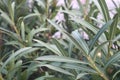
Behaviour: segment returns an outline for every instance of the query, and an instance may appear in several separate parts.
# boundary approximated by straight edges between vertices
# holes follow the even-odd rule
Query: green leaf
[[[11,20],[7,14],[0,9],[1,14],[2,12],[1,17],[7,21],[10,25],[14,26],[14,24],[12,20]]]
[[[120,50],[119,52],[115,54],[111,57],[110,58],[106,64],[105,66],[105,70],[110,64],[112,64],[116,62],[120,59]]]
[[[28,35],[28,42],[31,43],[32,43],[32,42],[34,35],[38,33],[43,31],[47,31],[49,29],[47,28],[39,28],[37,29],[32,29]]]
[[[4,63],[2,66],[1,70],[0,68],[0,73],[4,67],[14,58],[16,57],[14,56],[16,56],[22,52],[26,50],[29,50],[30,48],[29,46],[28,48],[24,48],[17,51],[16,54],[12,54]]]
[[[68,69],[74,69],[78,71],[81,71],[91,73],[96,73],[94,74],[98,73],[94,70],[90,68],[88,67],[90,66],[86,66],[79,64],[81,65],[73,63],[71,64],[72,63],[68,64],[70,63],[64,63],[66,64],[62,64],[61,67]]]
[[[95,43],[98,39],[105,31],[112,23],[114,21],[111,20],[109,21],[104,25],[103,26],[98,32],[93,39],[90,44],[90,51],[91,51],[95,44]]]
[[[69,41],[73,43],[76,47],[82,51],[84,55],[87,55],[86,51],[80,46],[82,45],[79,45],[79,44],[74,37],[62,28],[52,21],[48,19],[48,22],[52,24],[54,27],[60,31],[62,32],[60,33],[63,33],[66,37],[66,39],[67,37]]]
[[[79,32],[78,31],[78,30],[75,31],[74,32],[73,30],[72,35],[76,41],[77,41],[79,45],[82,50],[83,51],[88,54],[89,49],[87,44],[86,44],[85,40],[81,39],[83,38],[79,36],[81,36]]]
[[[39,77],[34,80],[44,80],[49,78],[49,79],[53,78],[54,79],[53,77],[55,77],[51,75],[47,75],[45,76]]]
[[[24,17],[24,21],[25,20],[32,17],[39,16],[41,15],[38,13],[32,13]]]
[[[25,29],[24,22],[21,22],[21,36],[23,41],[25,41]]]
[[[74,16],[81,16],[82,15],[80,11],[74,10],[69,10],[71,11],[67,10],[60,10],[60,12],[66,13],[71,15]]]
[[[48,67],[50,69],[63,73],[69,75],[74,76],[74,75],[66,70],[63,69],[55,66],[49,65],[45,64],[47,65],[42,65]]]
[[[80,0],[77,0],[78,4],[80,8],[81,13],[84,14],[84,9],[83,5]]]
[[[114,17],[113,23],[112,23],[110,27],[108,40],[110,40],[108,47],[108,54],[109,52],[108,59],[110,55],[112,55],[110,51],[110,50],[112,46],[113,41],[112,43],[112,41],[115,37],[117,30],[117,26],[119,19],[119,17],[117,13]]]
[[[12,21],[13,23],[14,21],[14,13],[15,3],[10,0],[8,0],[8,4],[6,5],[8,5],[7,9],[8,8],[10,18]]]
[[[110,19],[110,17],[107,5],[105,1],[106,0],[98,0],[99,3],[102,10],[102,13],[106,22],[108,22]]]
[[[81,49],[82,54],[85,56],[88,54],[86,50],[85,52],[85,50],[82,46],[82,44],[81,46],[79,42],[78,44],[78,42],[73,36],[75,35],[70,35],[69,33],[65,32],[66,35],[70,42],[71,41],[80,51]]]
[[[53,41],[56,45],[59,50],[62,54],[63,56],[67,56],[68,54],[67,50],[66,52],[65,50],[62,46],[57,40],[53,38],[52,41],[53,39]]]
[[[77,75],[76,80],[80,79],[81,78],[86,75],[88,75],[88,73],[81,73]]]
[[[114,80],[116,76],[120,73],[120,70],[118,70],[113,76],[112,80]]]
[[[20,57],[24,55],[25,54],[30,53],[36,50],[39,50],[37,48],[27,47],[26,48],[22,48],[17,51],[13,54],[5,61],[0,70],[1,73],[2,70],[11,60],[15,58],[15,59]]]
[[[87,64],[89,63],[85,62],[74,59],[68,57],[60,56],[51,55],[49,56],[42,56],[35,59],[36,60],[41,60],[45,61],[43,60],[48,61],[54,61],[61,62],[72,63],[76,63]]]
[[[14,19],[11,19],[14,21],[15,9],[15,5],[16,7],[15,2],[12,2],[11,5],[12,15],[10,16]]]
[[[118,41],[120,39],[120,35],[117,35],[113,40],[113,42]]]
[[[63,33],[66,32],[64,29],[54,22],[52,20],[48,19],[46,20],[52,25],[54,26],[52,27],[56,27],[55,28]]]
[[[29,71],[33,70],[39,67],[48,67],[48,68],[62,73],[68,75],[74,76],[74,75],[66,70],[62,69],[62,68],[51,65],[47,64],[39,64],[31,66],[28,70]]]
[[[38,6],[43,7],[41,8],[45,8],[46,7],[44,1],[38,0],[34,0],[37,2]]]
[[[16,67],[16,68],[21,66],[22,64],[22,60],[18,60],[20,61],[17,61],[15,65]]]
[[[15,33],[11,31],[0,27],[1,32],[2,32],[10,36],[11,38],[16,39],[18,40],[19,38],[19,36]]]
[[[9,45],[15,46],[13,47],[19,48],[18,45],[21,47],[25,46],[24,45],[16,40],[17,41],[9,41],[4,44],[8,46]]]
[[[93,32],[94,34],[98,34],[96,33],[100,30],[88,22],[84,20],[76,18],[72,18],[73,21],[82,25],[82,26],[79,27],[82,28],[84,31],[84,28],[86,28]],[[106,36],[104,35],[106,34],[102,34],[99,39],[100,42],[103,42],[107,40]],[[87,32],[86,31],[86,33],[87,33]],[[89,35],[89,34],[88,33],[88,35]]]
[[[119,17],[117,13],[114,17],[114,20],[110,27],[109,36],[109,40],[115,39],[114,38],[116,33],[118,21],[119,21]]]
[[[47,43],[45,43],[39,40],[33,39],[35,41],[39,44],[41,45],[39,46],[43,46],[47,48],[56,54],[60,56],[64,56],[62,54],[55,45]]]
[[[104,17],[103,17],[106,23],[107,22],[110,20],[110,17],[107,5],[106,4],[105,0],[93,0],[93,1],[97,7]]]
[[[99,51],[101,51],[101,49],[105,47],[103,46],[109,42],[110,41],[106,41],[106,42],[101,43],[103,44],[98,45],[94,52],[94,56],[93,54],[94,58],[95,61],[96,56]]]
[[[76,18],[72,18],[70,19],[77,23],[81,24],[83,26],[79,26],[84,30],[85,27],[92,31],[92,32],[96,34],[98,32],[98,28],[94,27],[93,25],[86,21],[81,19]]]

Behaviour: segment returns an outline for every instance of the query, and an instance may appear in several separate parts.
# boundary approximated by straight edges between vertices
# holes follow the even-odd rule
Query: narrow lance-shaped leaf
[[[76,18],[72,18],[71,20],[73,20],[73,21],[82,25],[81,28],[84,28],[85,27],[92,31],[92,32],[96,34],[98,30],[98,29],[88,22],[84,20]]]
[[[13,16],[12,14],[13,18],[13,22],[14,21],[15,9],[15,2],[12,2],[11,4],[12,12]]]
[[[85,72],[91,73],[95,73],[96,75],[97,72],[89,67],[90,66],[84,66],[80,64],[70,63],[65,63],[67,64],[63,64],[61,67],[69,69],[73,69]]]
[[[76,18],[72,18],[73,21],[82,25],[83,26],[79,26],[84,30],[84,28],[86,28],[90,30],[95,34],[98,34],[96,33],[100,30],[88,22],[87,21]],[[99,39],[102,43],[103,42],[107,40],[105,34],[102,34]],[[86,31],[86,33],[87,33],[87,32]],[[89,34],[88,33],[88,35],[89,35]]]
[[[39,44],[41,45],[39,46],[43,46],[47,48],[56,54],[60,56],[63,56],[61,52],[60,52],[56,46],[48,43],[45,43],[39,40],[34,39],[34,41],[35,41]]]
[[[43,65],[51,69],[65,74],[69,75],[74,76],[74,75],[66,70],[63,69],[55,66],[49,65]]]
[[[79,32],[78,31],[78,30],[75,31],[74,32],[73,30],[72,35],[81,47],[84,51],[88,54],[89,49],[87,44],[86,43],[82,38]]]
[[[114,20],[109,29],[110,29],[109,32],[109,38],[108,39],[110,40],[108,48],[108,57],[109,59],[110,55],[112,55],[110,51],[110,50],[112,46],[113,41],[112,43],[112,41],[114,38],[116,34],[117,26],[119,19],[118,21],[119,17],[117,13],[114,17]]]
[[[87,51],[89,50],[85,51],[86,50],[82,47],[83,46],[79,44],[77,40],[73,37],[73,35],[68,34],[70,33],[65,32],[65,34],[72,43],[80,50],[81,50],[81,51],[85,57],[86,55],[87,57],[88,52]]]
[[[76,80],[80,79],[81,78],[86,75],[88,75],[88,73],[81,73],[77,75]]]
[[[35,65],[29,68],[28,71],[30,71],[38,67],[43,67],[43,66],[53,70],[56,71],[60,72],[64,74],[74,76],[74,75],[66,70],[62,69],[62,68],[51,65],[47,64],[38,64],[36,65]]]
[[[12,20],[11,20],[7,14],[0,9],[0,14],[1,12],[0,16],[7,21],[10,25],[14,26],[14,24]]]
[[[81,50],[84,55],[87,55],[86,51],[83,49],[81,45],[79,45],[79,44],[71,34],[70,34],[62,28],[57,25],[57,24],[52,21],[48,19],[48,22],[52,24],[53,26],[54,27],[63,33],[70,41],[71,42],[79,49]]]
[[[15,33],[6,29],[0,27],[1,32],[2,32],[8,35],[14,39],[17,39],[18,41],[19,37],[16,33]]]
[[[120,35],[117,35],[113,40],[113,42],[118,41],[120,39]]]
[[[78,3],[80,8],[80,10],[84,15],[84,9],[82,4],[80,0],[77,0]]]
[[[71,63],[76,63],[87,64],[89,63],[78,60],[67,57],[61,56],[49,55],[51,56],[42,56],[35,59],[35,60],[39,60],[52,61],[62,62]]]
[[[14,13],[15,9],[14,11],[15,7],[15,2],[13,0],[13,2],[10,0],[8,0],[8,7],[9,15],[13,23],[14,23]]]
[[[38,48],[26,47],[27,48],[22,48],[17,51],[13,54],[6,60],[2,66],[1,70],[0,68],[0,73],[4,67],[14,58],[15,58],[15,59],[20,57],[24,55],[25,53],[27,53],[25,54],[30,53],[34,51],[38,50]]]
[[[12,61],[12,57],[13,58],[20,53],[26,50],[29,50],[31,48],[29,47],[25,48],[23,48],[17,51],[16,50],[16,54],[12,54],[4,63],[1,69],[0,68],[0,73],[4,67],[8,64],[11,59]]]
[[[117,26],[119,20],[118,19],[119,17],[117,13],[114,18],[114,20],[110,27],[109,36],[109,40],[113,40],[115,36],[116,32]]]
[[[113,21],[111,20],[109,21],[104,25],[103,26],[98,32],[93,39],[90,44],[90,52],[91,50],[95,44],[95,43],[102,34],[103,33],[104,33],[107,28],[111,25]]]
[[[120,73],[120,70],[119,70],[113,75],[113,79],[111,80],[114,80],[116,76]]]
[[[54,39],[52,39],[54,43],[55,43],[59,50],[63,55],[63,56],[67,56],[68,54],[68,53],[57,40],[53,38]]]
[[[24,22],[21,22],[21,36],[23,40],[24,42],[25,40],[25,29]]]
[[[83,15],[79,12],[81,11],[71,10],[60,10],[60,12],[66,13],[71,15],[73,16],[77,15],[75,16],[80,16]]]
[[[111,57],[110,58],[106,64],[105,67],[105,70],[109,65],[114,63],[120,59],[120,51]]]
[[[94,56],[93,54],[94,58],[95,61],[96,57],[96,56],[99,51],[101,51],[101,49],[105,47],[103,46],[109,42],[110,41],[106,41],[106,42],[101,43],[103,44],[98,45],[94,52]]]
[[[28,35],[28,39],[29,43],[32,43],[32,40],[35,34],[36,34],[43,31],[47,31],[49,29],[47,28],[39,28],[37,29],[32,29]]]
[[[25,20],[32,17],[40,16],[40,14],[36,13],[32,13],[24,17],[24,21]]]
[[[98,0],[99,3],[102,10],[102,13],[104,17],[106,22],[108,22],[110,19],[109,11],[106,3],[105,0]]]
[[[107,22],[111,19],[110,18],[109,11],[107,6],[105,0],[93,0],[93,1],[97,7],[104,17],[103,17],[106,23]]]

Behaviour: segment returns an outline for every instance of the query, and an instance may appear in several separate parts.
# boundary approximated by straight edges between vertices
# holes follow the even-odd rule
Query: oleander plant
[[[0,80],[120,80],[120,0],[0,0]]]

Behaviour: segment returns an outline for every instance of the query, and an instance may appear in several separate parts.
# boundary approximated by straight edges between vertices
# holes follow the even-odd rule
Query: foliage
[[[58,80],[119,80],[120,78],[120,33],[120,21],[119,16],[120,18],[119,10],[120,8],[116,6],[115,10],[116,12],[112,18],[110,15],[110,11],[105,0],[86,0],[86,3],[83,3],[79,0],[75,0],[77,6],[76,8],[72,5],[74,1],[70,0],[64,0],[64,3],[58,5],[59,2],[56,0],[33,0],[35,1],[29,0],[0,0],[0,80]],[[59,38],[53,37],[54,34],[59,31],[61,35]],[[98,19],[97,16],[102,16],[102,19]],[[61,17],[57,18],[56,19],[56,15]],[[114,5],[117,4],[113,1]]]

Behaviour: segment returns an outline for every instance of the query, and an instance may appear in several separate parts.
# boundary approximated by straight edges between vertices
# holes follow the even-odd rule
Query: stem
[[[14,30],[17,34],[18,35],[19,35],[19,31],[18,31],[16,26],[12,26]]]
[[[111,55],[110,50],[111,50],[112,42],[110,40],[108,47],[108,52],[107,59],[109,59]]]
[[[46,19],[48,18],[49,12],[49,7],[48,0],[46,0],[46,6],[45,4],[46,8],[46,13],[45,16],[46,14]],[[46,28],[48,25],[48,21],[46,20]]]
[[[3,78],[0,72],[0,80],[3,80]]]
[[[97,71],[98,74],[105,80],[109,80],[107,76],[100,70],[98,68],[95,64],[95,63],[89,55],[87,58],[91,65],[90,66]]]

